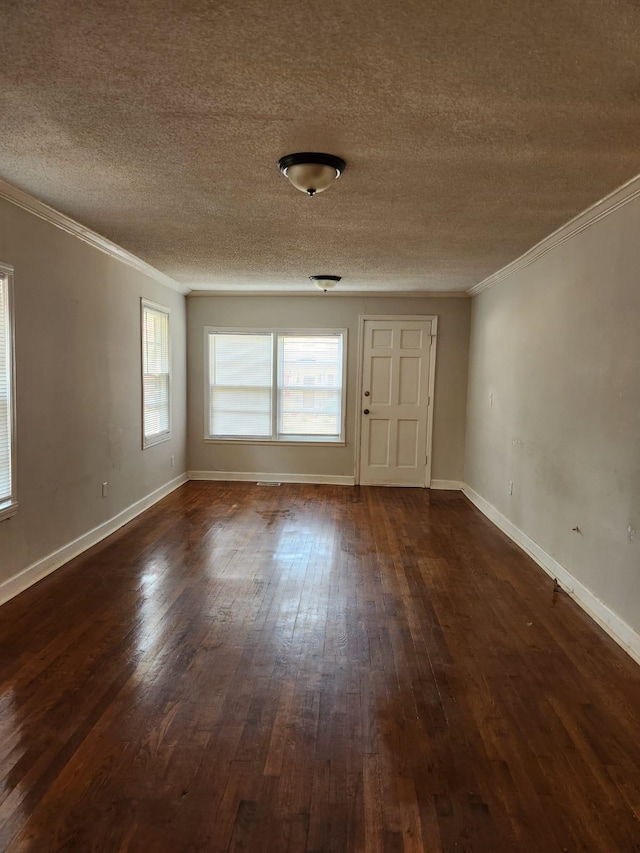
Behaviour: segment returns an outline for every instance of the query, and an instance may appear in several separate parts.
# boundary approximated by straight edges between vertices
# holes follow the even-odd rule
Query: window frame
[[[10,467],[10,484],[11,492],[9,498],[0,503],[0,521],[10,518],[16,514],[18,507],[16,479],[17,481],[17,454],[16,445],[17,431],[16,408],[16,369],[15,346],[15,314],[14,291],[14,270],[13,266],[0,262],[0,275],[7,286],[7,330],[9,369],[8,403],[9,407]],[[5,318],[0,313],[0,322],[5,322]]]
[[[204,331],[204,442],[211,443],[292,446],[346,446],[347,364],[348,340],[348,332],[346,328],[319,329],[303,328],[274,328],[205,326]],[[272,336],[272,361],[271,406],[272,430],[271,437],[210,436],[209,408],[210,404],[210,338],[211,334],[251,334]],[[342,339],[342,373],[341,392],[340,433],[338,437],[305,435],[300,437],[285,435],[281,438],[278,432],[280,359],[279,352],[279,340],[281,336],[310,337],[336,336]]]
[[[140,330],[141,360],[140,364],[141,374],[141,418],[142,450],[147,449],[172,438],[172,366],[170,308],[143,297],[140,300]],[[167,391],[168,425],[167,430],[149,437],[145,433],[145,389],[144,385],[145,371],[145,308],[167,315],[167,348],[168,358]]]

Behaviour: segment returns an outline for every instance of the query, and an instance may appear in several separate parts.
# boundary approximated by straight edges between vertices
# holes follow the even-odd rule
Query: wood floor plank
[[[404,489],[190,482],[121,530],[0,609],[0,849],[12,853],[151,853],[226,853],[243,850],[258,853],[421,853],[640,853],[640,669],[524,555],[460,494]]]

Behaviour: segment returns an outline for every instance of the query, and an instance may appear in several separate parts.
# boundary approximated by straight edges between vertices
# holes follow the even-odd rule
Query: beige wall
[[[0,583],[122,511],[185,470],[186,343],[184,297],[11,203],[0,200],[0,260],[15,267],[17,394],[17,483],[19,506],[17,516],[0,523]],[[173,371],[173,439],[143,451],[141,445],[140,332],[139,301],[142,295],[171,308]],[[108,498],[101,498],[101,483],[108,481]],[[175,455],[175,467],[170,466],[170,456]]]
[[[640,533],[631,541],[627,528],[640,529],[640,205],[635,200],[553,249],[529,266],[473,300],[470,357],[465,482],[532,539],[635,630],[640,630]],[[508,495],[508,480],[514,480],[513,496]]]
[[[470,300],[455,298],[362,298],[318,293],[310,296],[286,297],[254,297],[192,296],[187,300],[189,385],[188,432],[188,453],[189,469],[197,471],[222,471],[354,476],[354,465],[358,332],[359,316],[363,314],[418,314],[439,316],[435,392],[432,478],[437,479],[462,480],[463,467]],[[245,445],[204,442],[204,328],[209,325],[264,328],[348,328],[347,446],[312,447]]]

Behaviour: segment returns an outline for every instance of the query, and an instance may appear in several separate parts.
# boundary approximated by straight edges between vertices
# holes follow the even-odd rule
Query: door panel
[[[379,329],[373,329],[371,337],[371,349],[387,348],[391,347],[393,331],[388,328],[381,328]]]
[[[430,402],[429,383],[431,350],[431,321],[394,319],[390,320],[364,320],[364,348],[363,346],[360,451],[360,480],[361,484],[419,486],[426,486],[426,450],[428,415]]]
[[[421,376],[421,358],[400,356],[399,361],[399,377],[398,400],[399,405],[420,405]]]
[[[368,458],[368,463],[369,467],[380,467],[387,468],[389,464],[390,434],[390,424],[388,420],[369,419],[368,424],[368,443],[369,447]]]
[[[418,421],[414,420],[398,420],[397,431],[396,465],[401,468],[403,467],[416,468],[418,461],[417,455],[419,447],[418,433],[419,425]]]
[[[392,361],[390,357],[371,356],[371,380],[370,382],[371,394],[370,398],[372,403],[391,405],[392,373]]]
[[[423,330],[415,329],[401,329],[400,333],[401,337],[401,346],[404,350],[411,349],[421,349],[422,347]]]

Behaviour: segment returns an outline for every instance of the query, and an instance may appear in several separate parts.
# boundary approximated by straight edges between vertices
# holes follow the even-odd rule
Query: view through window
[[[142,334],[143,412],[143,448],[170,438],[170,363],[169,340],[169,313],[168,309],[142,299]]]
[[[12,269],[0,264],[0,520],[14,513],[16,508],[15,459],[15,425],[13,343]]]
[[[324,332],[240,331],[221,329],[207,329],[208,372],[207,437],[285,441],[344,441],[344,354],[346,333],[343,329]]]

